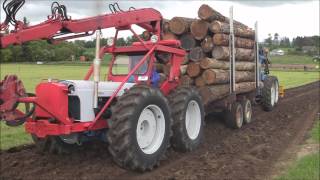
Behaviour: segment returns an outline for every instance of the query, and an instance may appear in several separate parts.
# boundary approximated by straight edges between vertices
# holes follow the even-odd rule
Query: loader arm
[[[162,15],[157,10],[150,8],[145,8],[143,9],[133,10],[108,14],[100,15],[88,18],[74,20],[68,19],[63,19],[59,17],[55,17],[49,16],[47,21],[44,22],[37,25],[26,27],[23,25],[21,25],[9,34],[0,34],[0,48],[5,48],[10,45],[14,45],[21,44],[25,42],[36,40],[45,40],[54,41],[65,40],[75,38],[82,36],[87,36],[92,34],[88,32],[93,32],[97,30],[110,28],[113,27],[117,29],[129,29],[133,24],[137,25],[146,30],[160,37],[160,23],[162,19]]]

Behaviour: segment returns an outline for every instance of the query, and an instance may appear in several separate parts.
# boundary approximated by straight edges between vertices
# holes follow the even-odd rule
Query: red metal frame
[[[158,11],[149,8],[99,16],[77,20],[62,20],[53,17],[41,24],[16,30],[16,32],[0,37],[0,47],[3,48],[11,44],[19,44],[31,40],[46,39],[58,41],[85,35],[96,30],[112,27],[116,27],[116,32],[114,38],[116,43],[118,32],[122,30],[130,30],[139,41],[130,46],[122,47],[116,47],[115,43],[110,47],[106,46],[100,49],[100,57],[102,58],[106,52],[113,55],[109,67],[108,80],[113,81],[121,82],[119,86],[113,94],[108,100],[92,121],[83,123],[75,121],[68,116],[68,88],[61,83],[49,82],[40,83],[36,89],[36,97],[20,98],[19,102],[33,102],[36,106],[35,112],[37,119],[29,118],[25,125],[26,131],[41,137],[45,137],[48,135],[59,135],[85,131],[103,129],[108,127],[107,121],[102,118],[103,111],[107,110],[116,97],[119,92],[132,75],[134,75],[138,84],[138,76],[134,74],[146,61],[149,61],[148,71],[144,74],[149,77],[147,83],[150,83],[150,79],[155,59],[154,54],[155,51],[172,53],[172,58],[170,59],[171,69],[168,80],[164,82],[160,88],[162,92],[166,95],[179,84],[180,67],[185,55],[185,51],[179,48],[181,43],[176,40],[163,40],[155,43],[143,41],[135,32],[131,27],[133,23],[160,37],[162,16]],[[115,56],[120,53],[130,53],[132,52],[143,52],[146,54],[135,67],[126,75],[117,76],[112,74],[112,67],[115,61]],[[77,34],[65,37],[57,37],[57,33],[64,29],[68,29],[68,33]],[[93,72],[93,66],[91,66],[83,80],[89,80]],[[54,122],[48,121],[54,117]]]

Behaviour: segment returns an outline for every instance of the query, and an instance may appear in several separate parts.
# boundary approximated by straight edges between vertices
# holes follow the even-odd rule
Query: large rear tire
[[[171,140],[173,148],[176,150],[184,152],[191,151],[197,148],[201,142],[203,137],[204,115],[204,109],[201,97],[196,89],[191,87],[180,87],[170,94],[170,106],[172,110],[173,124],[172,128],[173,130],[173,135]]]
[[[274,107],[278,101],[279,93],[279,85],[277,77],[273,76],[270,76],[266,78],[264,82],[264,86],[262,89],[262,106],[265,111],[271,111]]]
[[[120,166],[127,169],[142,171],[151,170],[159,164],[159,160],[163,157],[169,145],[170,137],[171,117],[169,106],[167,100],[163,95],[160,90],[143,85],[138,85],[133,87],[122,95],[112,109],[112,117],[109,124],[109,130],[107,134],[107,138],[109,143],[109,151],[113,157],[114,161]]]

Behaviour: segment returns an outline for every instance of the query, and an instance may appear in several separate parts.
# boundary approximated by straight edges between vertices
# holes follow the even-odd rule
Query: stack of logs
[[[229,92],[229,59],[230,55],[229,46],[229,36],[230,30],[229,19],[213,9],[205,4],[198,9],[198,17],[201,19],[194,19],[182,17],[175,17],[170,20],[163,21],[163,35],[162,39],[179,39],[181,43],[181,47],[187,51],[187,55],[181,67],[181,83],[185,85],[197,86],[204,100],[205,104],[225,97]],[[254,39],[255,35],[254,31],[238,21],[234,21],[235,47],[235,53],[236,65],[235,63],[236,74],[235,78],[236,84],[236,93],[244,93],[252,91],[255,87],[255,82],[254,44]],[[157,64],[159,71],[167,74],[166,70],[168,65]]]

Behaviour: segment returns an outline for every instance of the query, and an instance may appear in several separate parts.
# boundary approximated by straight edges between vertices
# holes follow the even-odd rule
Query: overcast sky
[[[291,0],[266,1],[260,0],[234,1],[190,1],[186,0],[182,1],[120,1],[106,1],[98,0],[94,1],[84,0],[69,0],[57,1],[61,4],[65,4],[68,9],[68,13],[74,19],[100,14],[109,13],[108,4],[116,2],[125,10],[132,6],[136,8],[151,7],[157,9],[162,13],[163,17],[169,19],[175,16],[181,16],[194,18],[197,17],[197,11],[201,4],[206,3],[218,11],[227,16],[228,16],[230,6],[234,6],[234,19],[235,19],[253,28],[256,20],[259,24],[259,39],[261,41],[267,37],[269,33],[273,34],[277,32],[281,37],[286,36],[291,39],[297,36],[306,36],[319,35],[319,0],[303,0],[299,1]],[[38,23],[46,19],[50,12],[51,1],[45,0],[26,0],[26,3],[22,9],[17,14],[18,19],[22,19],[23,16],[26,16],[32,24]],[[102,32],[105,37],[114,35],[112,30]],[[1,11],[1,22],[5,18],[2,8]],[[3,0],[0,0],[2,6]]]

